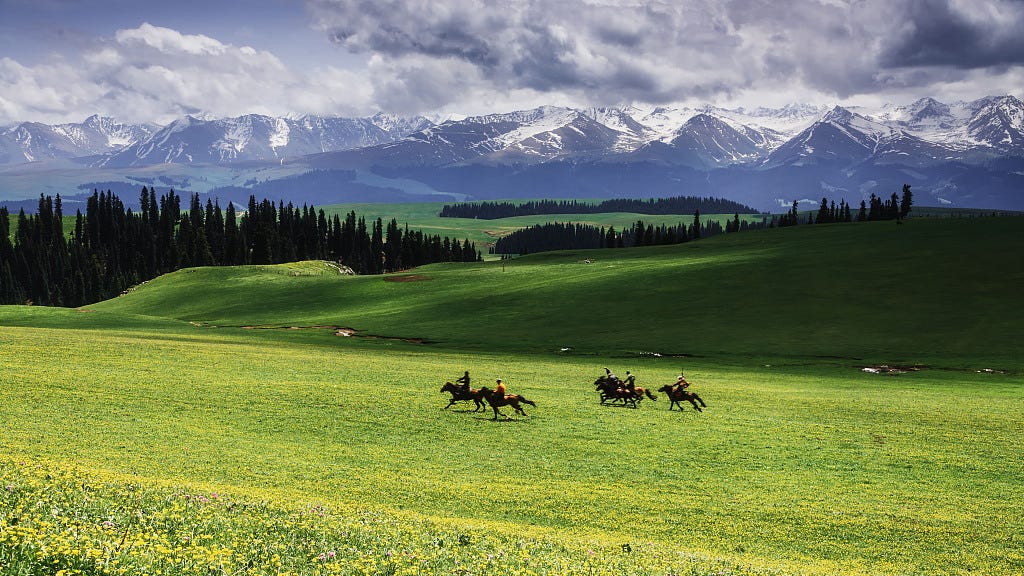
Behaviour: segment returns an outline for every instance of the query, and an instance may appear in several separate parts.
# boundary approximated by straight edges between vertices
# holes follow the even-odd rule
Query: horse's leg
[[[456,401],[454,398],[452,399],[451,399],[449,403],[444,409],[446,410],[452,406]]]
[[[701,398],[695,392],[693,395],[696,400],[700,403],[702,407],[707,407],[707,406]]]
[[[687,399],[693,406],[697,411],[702,412],[702,410],[695,400],[691,397],[687,398]]]

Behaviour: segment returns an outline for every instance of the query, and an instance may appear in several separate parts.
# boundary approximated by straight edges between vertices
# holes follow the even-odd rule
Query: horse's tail
[[[536,407],[536,405],[533,401],[529,400],[524,396],[520,395],[518,395],[518,397],[519,401],[530,405]]]
[[[652,400],[657,400],[657,396],[653,395],[650,390],[645,388],[644,393],[645,391],[646,396]]]

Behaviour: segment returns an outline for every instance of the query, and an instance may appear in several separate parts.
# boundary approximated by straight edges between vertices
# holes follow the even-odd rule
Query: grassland
[[[836,574],[1015,574],[1023,571],[1024,496],[1019,438],[1024,437],[1024,351],[1018,297],[1024,282],[1022,219],[976,219],[811,227],[737,234],[669,247],[539,255],[509,262],[432,266],[387,278],[336,276],[318,264],[184,270],[141,286],[131,294],[77,311],[0,306],[0,346],[6,355],[0,378],[0,472],[7,489],[0,501],[0,562],[13,574],[87,568],[95,573],[208,573],[277,573],[321,573]],[[706,412],[668,412],[664,398],[635,410],[599,406],[591,383],[604,366],[633,371],[642,385],[671,382],[681,367],[710,406]],[[529,417],[498,421],[460,409],[444,410],[440,384],[468,368],[482,385],[498,377],[538,404]],[[864,373],[861,367],[880,363],[919,364],[927,368],[894,376]],[[357,336],[345,338],[326,326],[354,328]]]

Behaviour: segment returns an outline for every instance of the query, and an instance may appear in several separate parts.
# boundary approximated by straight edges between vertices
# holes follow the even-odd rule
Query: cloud
[[[958,70],[968,70],[995,66],[1020,65],[1024,60],[1024,1],[980,1],[976,0],[937,2],[914,0],[905,5],[897,32],[882,49],[879,59],[884,66],[893,68],[912,67],[947,67]]]
[[[1024,52],[1024,2],[1018,0],[584,0],[305,0],[314,31],[274,30],[278,34],[322,34],[335,45],[335,60],[288,62],[257,46],[237,46],[209,36],[144,24],[76,45],[82,49],[61,56],[58,49],[28,67],[12,58],[0,58],[0,124],[26,120],[76,122],[95,112],[131,121],[167,122],[187,112],[231,116],[247,113],[369,115],[379,110],[401,113],[453,112],[471,114],[526,108],[540,104],[613,106],[630,103],[708,102],[716,104],[775,105],[797,100],[831,104],[838,100],[924,96],[970,98],[999,93],[1020,93]]]
[[[276,115],[308,113],[360,115],[374,112],[369,83],[361,75],[327,66],[305,74],[295,73],[272,53],[247,46],[234,46],[203,35],[190,35],[146,23],[136,28],[119,30],[112,38],[100,41],[73,63],[59,58],[48,64],[28,67],[8,58],[0,59],[0,123],[33,120],[48,122],[80,121],[93,112],[129,121],[166,123],[185,114],[207,113],[219,117],[253,113]]]
[[[585,103],[608,104],[636,101],[655,103],[729,99],[745,93],[782,91],[837,98],[911,89],[940,92],[944,84],[983,74],[1004,84],[1010,70],[1024,63],[1024,4],[1018,0],[801,0],[778,2],[767,0],[586,0],[577,2],[536,0],[310,0],[306,3],[318,28],[343,50],[376,57],[379,76],[370,77],[382,93],[385,87],[406,90],[400,99],[409,107],[433,105],[464,100],[460,95],[487,87],[496,92],[526,90],[563,96]],[[438,65],[456,67],[458,75],[437,71]],[[447,76],[440,88],[432,72]]]

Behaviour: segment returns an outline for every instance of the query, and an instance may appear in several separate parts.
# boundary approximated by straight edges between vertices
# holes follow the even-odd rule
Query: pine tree
[[[830,222],[828,201],[827,198],[823,197],[817,215],[817,220],[818,224]]]
[[[912,200],[913,196],[911,190],[911,186],[907,184],[903,184],[902,196],[899,213],[900,218],[906,218],[912,207]]]

